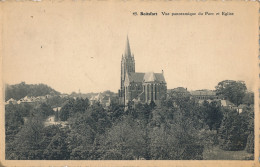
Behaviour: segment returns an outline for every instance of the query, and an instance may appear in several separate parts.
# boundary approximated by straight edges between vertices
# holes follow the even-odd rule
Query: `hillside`
[[[26,96],[33,96],[35,97],[40,96],[44,96],[49,94],[52,95],[56,95],[60,94],[60,93],[48,86],[44,84],[26,84],[25,82],[21,82],[21,83],[13,85],[10,85],[6,84],[5,91],[5,99],[6,101],[11,98],[18,100]]]

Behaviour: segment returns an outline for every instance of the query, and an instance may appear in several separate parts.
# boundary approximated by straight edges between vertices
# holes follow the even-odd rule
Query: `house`
[[[17,101],[17,104],[26,103],[32,103],[36,101],[38,99],[34,97],[30,97],[26,96]]]
[[[88,100],[90,101],[90,105],[92,105],[96,102],[100,102],[103,97],[101,93],[96,94],[98,95],[94,95]]]
[[[225,107],[230,109],[234,109],[235,105],[228,100],[220,100],[220,103],[222,107]]]
[[[110,106],[111,102],[111,100],[110,96],[107,96],[107,95],[103,97],[100,102],[102,105],[106,107]]]
[[[215,100],[211,100],[209,99],[207,100],[198,100],[198,102],[201,106],[204,102],[204,101],[208,101],[206,102],[210,103]]]
[[[68,96],[68,94],[60,94],[59,97],[64,98]]]
[[[56,113],[56,111],[60,111],[61,109],[61,107],[54,107],[56,108],[52,108],[54,112],[55,111]]]
[[[191,97],[201,100],[207,100],[209,99],[213,100],[214,99],[218,99],[218,96],[217,96],[215,91],[211,90],[203,89],[204,90],[200,90],[190,91]]]
[[[247,105],[243,104],[241,104],[237,107],[234,108],[238,111],[237,112],[241,113],[246,110]]]
[[[186,89],[188,88],[181,87],[177,87],[177,88],[167,90],[167,91],[168,96],[172,97],[171,96],[183,97],[190,96],[190,92]]]
[[[110,106],[111,102],[111,98],[109,94],[106,94],[104,95],[100,93],[96,94],[98,95],[94,95],[88,100],[90,101],[90,105],[92,105],[96,102],[98,102],[105,107],[106,107]]]
[[[6,104],[17,104],[17,101],[15,99],[11,98],[7,101],[6,100]]]

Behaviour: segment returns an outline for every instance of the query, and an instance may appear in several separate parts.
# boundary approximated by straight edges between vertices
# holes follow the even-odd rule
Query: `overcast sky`
[[[24,81],[29,84],[44,83],[63,93],[70,93],[79,90],[84,93],[91,92],[98,92],[106,90],[117,92],[120,86],[120,67],[121,57],[124,52],[127,33],[129,38],[131,50],[135,56],[136,72],[159,72],[163,69],[168,88],[186,87],[190,90],[203,89],[214,89],[218,82],[228,79],[235,80],[244,80],[249,88],[253,88],[257,74],[257,17],[255,13],[258,9],[253,7],[252,3],[238,3],[227,6],[231,3],[207,3],[211,6],[206,6],[206,3],[188,3],[184,4],[176,3],[165,3],[155,4],[155,2],[137,4],[121,2],[114,3],[110,2],[88,3],[79,2],[73,3],[31,3],[6,3],[4,7],[3,56],[4,81],[9,84],[15,84]],[[235,16],[160,16],[161,11],[172,12],[220,12],[224,11],[233,12]],[[132,12],[157,12],[159,16],[133,16]]]

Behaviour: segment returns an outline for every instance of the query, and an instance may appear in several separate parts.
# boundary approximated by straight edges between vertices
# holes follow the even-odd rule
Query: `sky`
[[[16,84],[23,81],[29,84],[45,83],[58,91],[64,93],[78,92],[79,90],[83,93],[104,91],[109,90],[117,92],[120,86],[120,67],[121,57],[124,52],[127,34],[129,38],[131,52],[135,55],[136,72],[160,72],[164,69],[164,75],[169,89],[177,87],[184,87],[190,90],[205,89],[213,89],[221,80],[244,80],[250,90],[256,86],[258,48],[257,9],[253,3],[235,3],[230,2],[222,3],[177,3],[164,3],[163,1],[134,3],[121,1],[95,2],[86,2],[80,1],[72,3],[72,1],[59,3],[46,1],[45,3],[38,2],[10,3],[3,4],[3,59],[3,79],[5,83]],[[170,12],[233,12],[234,16],[161,16],[162,11]],[[157,12],[158,16],[134,16],[132,12]]]

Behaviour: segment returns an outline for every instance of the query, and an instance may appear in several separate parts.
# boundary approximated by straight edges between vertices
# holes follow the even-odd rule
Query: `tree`
[[[155,106],[154,102],[150,102],[152,103],[148,105],[149,104],[140,104],[140,103],[136,105],[135,109],[129,110],[129,108],[127,112],[133,117],[131,118],[135,118],[141,121],[139,122],[144,126],[146,126],[150,120],[152,116],[152,111],[155,107]]]
[[[74,99],[69,99],[61,109],[59,115],[60,113],[59,117],[61,121],[67,121],[69,117],[73,114],[73,111]]]
[[[101,148],[104,152],[103,159],[122,160],[130,160],[143,158],[145,154],[146,149],[145,144],[144,134],[145,134],[144,130],[136,121],[131,118],[131,116],[127,116],[121,121],[114,125],[105,135],[103,142],[103,147]]]
[[[60,120],[59,117],[59,113],[58,108],[55,113],[54,121],[56,122]]]
[[[219,82],[216,88],[217,95],[223,96],[226,99],[237,105],[242,104],[244,96],[245,96],[247,88],[246,87],[245,83],[241,81],[238,81],[227,80]]]
[[[240,114],[243,120],[242,125],[243,123],[244,129],[244,134],[247,135],[246,151],[250,153],[254,153],[254,133],[255,135],[254,130],[254,110],[253,110],[249,108],[249,110],[246,110],[244,111]]]
[[[53,125],[49,127],[46,127],[45,133],[42,135],[44,136],[43,139],[45,139],[41,142],[44,143],[46,142],[46,147],[42,147],[45,148],[43,154],[43,158],[49,160],[64,160],[69,159],[70,155],[70,152],[68,148],[67,137],[67,130],[64,129],[57,125]]]
[[[249,153],[254,153],[254,130],[252,133],[251,131],[249,135],[248,135],[246,147],[246,151]]]
[[[233,110],[225,109],[223,114],[224,116],[218,133],[219,139],[220,148],[221,148],[224,150],[228,150],[233,151],[242,150],[245,148],[248,134],[246,134],[247,128],[244,123],[246,120],[242,118],[236,110]]]
[[[109,117],[112,122],[115,122],[123,116],[125,112],[124,111],[124,106],[122,105],[120,105],[116,103],[111,103],[111,104],[108,108],[107,112]]]
[[[29,116],[31,111],[33,110],[34,106],[32,104],[24,103],[23,104],[17,105],[16,104],[17,108],[21,111],[19,111],[23,117],[28,117]]]
[[[86,118],[91,118],[95,123],[92,124],[93,129],[95,129],[96,133],[102,134],[105,133],[106,129],[110,127],[111,127],[111,123],[108,115],[104,108],[98,103],[97,103],[88,108],[88,109],[85,115],[86,115]]]
[[[48,105],[45,103],[41,103],[39,107],[39,109],[45,119],[46,118],[49,116],[54,114],[54,112],[50,105]]]
[[[89,106],[89,101],[86,97],[86,99],[80,98],[78,98],[74,101],[73,106],[73,113],[78,113],[76,112],[84,113],[86,111]]]
[[[32,159],[30,160],[42,159],[43,151],[43,149],[40,149],[40,142],[42,138],[42,131],[44,127],[42,120],[37,118],[38,117],[33,117],[29,119],[28,120],[21,130],[17,133],[16,138],[10,145],[11,148],[9,148],[6,154],[8,160],[9,159],[25,160]]]
[[[58,107],[62,106],[62,105],[66,100],[66,98],[63,98],[58,95],[54,96],[51,97],[46,99],[46,104],[50,105],[52,108]]]
[[[9,143],[13,140],[15,135],[17,134],[24,124],[24,120],[21,113],[20,112],[19,107],[18,109],[17,105],[10,104],[5,106],[5,126],[6,142]]]
[[[252,92],[246,92],[246,93],[243,99],[243,104],[247,104],[249,106],[254,104],[254,93]]]
[[[195,122],[190,118],[184,115],[182,111],[179,110],[174,112],[173,121],[170,122],[166,120],[158,127],[158,126],[153,127],[150,131],[149,137],[151,140],[151,158],[154,159],[166,160],[171,159],[171,160],[198,159],[202,159],[204,155],[202,155],[204,148],[208,142],[211,142],[211,135],[208,135],[209,130],[200,129],[196,126],[196,122]]]
[[[111,127],[111,123],[110,122],[109,117],[102,106],[99,104],[94,104],[94,105],[88,108],[86,112],[83,113],[79,112],[76,113],[71,117],[68,120],[71,130],[68,136],[68,140],[69,144],[68,148],[71,150],[70,159],[97,159],[101,156],[99,152],[99,136],[105,133],[106,130]]]
[[[223,116],[220,105],[218,105],[216,101],[214,101],[210,103],[206,101],[204,101],[201,109],[204,116],[203,121],[209,126],[210,130],[218,130],[220,126]]]
[[[75,100],[71,98],[71,99],[68,100],[61,109],[59,113],[59,117],[61,121],[66,121],[71,117],[77,113],[82,113],[86,112],[87,108],[88,110],[89,105],[89,101],[86,97],[86,99],[80,98],[78,98]]]

